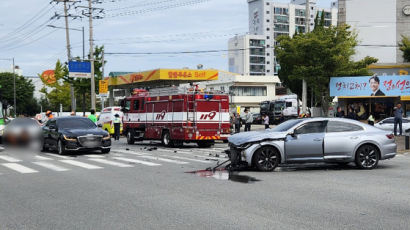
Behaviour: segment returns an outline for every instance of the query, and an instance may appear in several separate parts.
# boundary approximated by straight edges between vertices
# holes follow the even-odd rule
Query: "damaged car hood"
[[[258,131],[246,132],[235,134],[229,137],[228,140],[232,145],[238,146],[246,143],[262,141],[262,140],[275,139],[285,138],[286,137],[288,132],[277,132],[269,130],[265,130],[263,131]]]

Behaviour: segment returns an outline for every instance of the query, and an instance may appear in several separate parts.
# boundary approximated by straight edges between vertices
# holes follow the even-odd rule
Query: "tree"
[[[348,26],[333,27],[325,28],[321,21],[312,32],[303,34],[298,34],[292,38],[288,36],[281,36],[277,39],[278,44],[275,48],[276,55],[281,67],[279,71],[279,77],[286,87],[301,97],[302,91],[302,80],[305,79],[307,83],[307,88],[314,94],[315,106],[321,106],[326,115],[328,109],[329,103],[332,99],[329,94],[329,85],[330,77],[339,76],[347,76],[372,75],[366,67],[371,64],[377,62],[377,58],[367,57],[357,62],[351,60],[352,55],[355,53],[354,49],[357,44],[357,35],[349,30]]]
[[[402,39],[400,43],[397,45],[399,45],[399,49],[403,52],[403,58],[405,62],[410,62],[410,37],[407,37],[402,35]]]
[[[64,77],[68,75],[68,70],[66,66],[62,64],[58,59],[55,66],[54,75],[56,79],[56,82],[47,86],[52,89],[49,93],[46,89],[45,86],[40,92],[44,93],[48,103],[48,108],[42,107],[46,110],[59,111],[60,109],[60,103],[63,107],[63,111],[69,111],[71,107],[70,89],[70,85],[64,81]],[[42,79],[43,83],[45,84],[44,80]]]
[[[16,81],[16,101],[17,109],[16,114],[22,114],[32,116],[39,112],[39,107],[36,100],[33,98],[35,87],[33,84],[31,79],[26,78],[22,76],[15,75]],[[0,83],[1,87],[0,94],[1,101],[8,109],[14,105],[14,77],[13,73],[3,72],[5,73],[0,73]]]

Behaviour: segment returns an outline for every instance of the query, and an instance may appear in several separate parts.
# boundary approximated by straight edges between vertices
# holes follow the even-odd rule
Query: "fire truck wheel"
[[[129,130],[127,133],[127,143],[131,145],[135,143],[135,135],[134,130]]]
[[[213,144],[214,146],[214,141],[198,141],[197,144],[200,148],[208,148],[212,146]]]
[[[163,131],[162,140],[162,144],[167,147],[173,147],[173,141],[171,140],[169,131]]]

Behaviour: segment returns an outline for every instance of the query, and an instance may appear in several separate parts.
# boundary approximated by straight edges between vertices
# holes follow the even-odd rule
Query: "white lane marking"
[[[198,155],[194,154],[191,152],[178,151],[178,153],[189,154],[187,155],[198,157],[208,159],[219,160],[222,158],[220,158],[209,156]]]
[[[69,169],[59,166],[56,165],[48,162],[33,162],[33,163],[46,168],[49,169],[56,171],[68,171]]]
[[[121,157],[113,157],[113,159],[115,159],[128,162],[141,164],[149,166],[159,166],[162,164],[155,163],[144,161],[133,159]]]
[[[202,160],[194,159],[186,157],[176,156],[164,155],[162,156],[169,157],[177,159],[192,161],[196,162],[207,163],[214,163],[210,161]]]
[[[45,155],[52,156],[52,157],[56,157],[64,159],[72,159],[72,157],[69,157],[56,154],[49,153],[45,153]]]
[[[122,167],[133,167],[133,166],[126,164],[118,162],[108,160],[104,159],[96,158],[93,158],[89,159],[89,160],[104,164],[115,166]]]
[[[83,155],[90,158],[105,158],[105,156],[99,155]]]
[[[37,173],[38,171],[24,166],[20,164],[14,163],[3,163],[2,165],[8,168],[13,170],[24,174],[29,173]]]
[[[100,169],[104,167],[102,167],[90,164],[77,161],[73,160],[60,160],[61,162],[69,164],[80,167],[88,169]]]
[[[162,161],[170,163],[181,164],[189,164],[189,162],[179,161],[180,160],[175,160],[164,158],[153,156],[138,156],[140,157],[148,159]]]
[[[148,155],[152,155],[148,153],[135,152],[131,150],[130,151],[122,150],[114,150],[113,152],[117,153],[121,153],[135,155],[139,156]]]
[[[10,162],[14,163],[17,162],[21,162],[21,160],[8,156],[2,155],[1,157],[0,155],[0,159]]]
[[[35,157],[39,159],[40,160],[52,160],[54,159],[42,156],[36,155]]]

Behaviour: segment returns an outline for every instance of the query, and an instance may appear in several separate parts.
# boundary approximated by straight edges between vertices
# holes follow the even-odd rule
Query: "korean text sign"
[[[347,77],[332,77],[329,84],[330,96],[399,96],[410,95],[410,75],[392,75],[390,76],[369,76]]]

